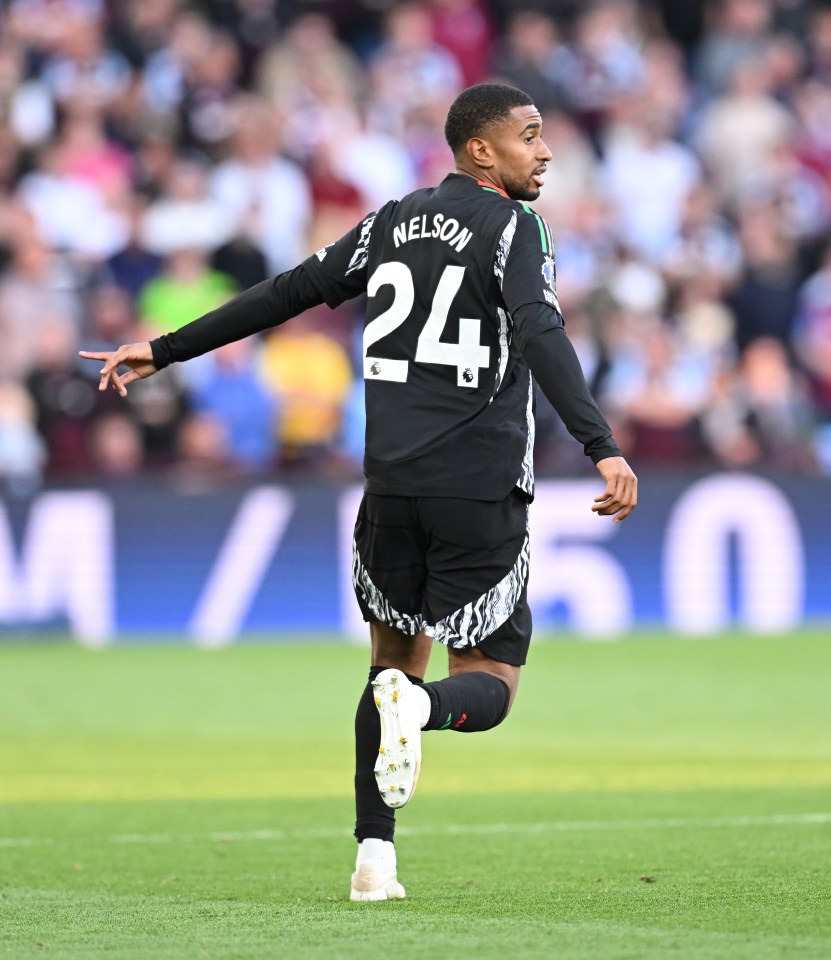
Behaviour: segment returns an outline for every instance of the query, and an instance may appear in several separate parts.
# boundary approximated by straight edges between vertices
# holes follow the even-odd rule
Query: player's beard
[[[537,199],[542,189],[530,178],[522,182],[516,181],[505,181],[503,178],[503,183],[506,191],[510,198],[521,201],[532,201]]]

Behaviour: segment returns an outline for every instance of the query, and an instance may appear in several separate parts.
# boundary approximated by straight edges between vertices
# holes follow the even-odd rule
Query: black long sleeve
[[[310,278],[303,263],[293,269],[255,285],[220,307],[187,324],[174,333],[167,334],[151,341],[154,365],[160,370],[173,362],[188,360],[227,344],[282,323],[309,308],[322,304],[324,299]]]
[[[596,463],[608,457],[621,456],[621,452],[613,440],[610,428],[590,392],[575,351],[562,326],[549,326],[540,331],[541,319],[538,314],[551,309],[544,304],[532,303],[520,308],[515,315],[518,345],[535,379],[571,434],[583,444],[585,453]]]

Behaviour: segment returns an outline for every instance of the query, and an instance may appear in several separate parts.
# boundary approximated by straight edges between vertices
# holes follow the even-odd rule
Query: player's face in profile
[[[510,119],[491,130],[488,137],[495,161],[493,172],[499,178],[502,187],[511,198],[524,201],[536,199],[540,194],[547,162],[551,160],[552,154],[542,138],[542,120],[538,109],[532,105],[513,108],[510,113]]]

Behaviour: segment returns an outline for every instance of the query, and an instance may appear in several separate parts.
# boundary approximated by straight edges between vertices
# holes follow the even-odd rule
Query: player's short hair
[[[522,90],[505,84],[489,83],[483,83],[469,87],[461,92],[449,109],[445,125],[445,136],[448,144],[455,155],[463,148],[472,137],[481,136],[488,127],[506,120],[514,107],[534,105],[532,98]]]

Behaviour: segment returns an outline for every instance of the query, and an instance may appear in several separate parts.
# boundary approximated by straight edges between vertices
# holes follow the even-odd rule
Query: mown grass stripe
[[[564,832],[618,831],[622,830],[697,829],[820,825],[831,824],[831,811],[802,814],[783,814],[713,818],[666,818],[615,820],[556,821],[528,823],[450,824],[427,827],[397,827],[397,834],[405,836],[459,836]],[[97,838],[99,842],[113,845],[224,842],[270,842],[287,840],[338,839],[351,837],[351,829],[292,830],[270,829],[189,834],[161,833],[111,835]],[[61,838],[47,837],[0,837],[0,848],[32,847],[77,842],[96,842],[94,837]]]

